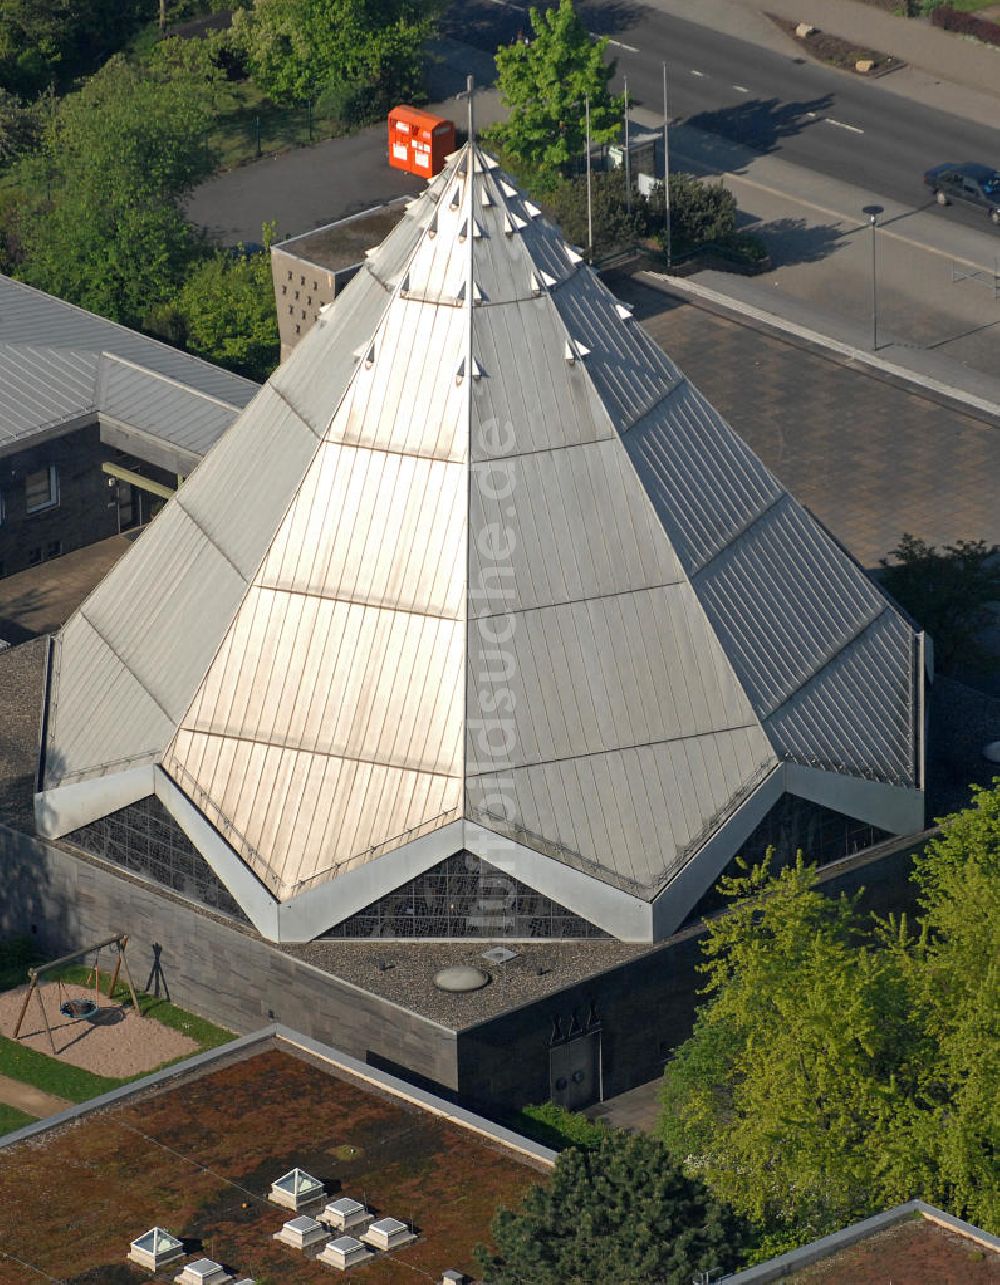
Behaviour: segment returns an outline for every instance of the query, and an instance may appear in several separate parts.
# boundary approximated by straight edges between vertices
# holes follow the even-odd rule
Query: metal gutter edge
[[[499,1143],[535,1161],[554,1167],[558,1153],[465,1109],[447,1102],[439,1097],[288,1028],[279,1023],[274,1029],[277,1039],[300,1049],[347,1072],[380,1090],[480,1135],[495,1143]]]
[[[124,1101],[149,1090],[274,1040],[300,1050],[361,1080],[372,1087],[455,1124],[550,1168],[555,1165],[557,1157],[555,1152],[461,1107],[453,1105],[438,1097],[281,1024],[276,1022],[225,1044],[163,1068],[144,1077],[1,1137],[0,1151]]]

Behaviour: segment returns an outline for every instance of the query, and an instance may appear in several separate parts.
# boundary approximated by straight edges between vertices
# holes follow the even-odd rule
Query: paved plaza
[[[969,538],[1000,544],[1000,507],[997,503],[997,480],[1000,475],[1000,426],[839,357],[829,356],[799,340],[774,336],[741,319],[735,320],[644,283],[641,278],[620,276],[608,281],[612,289],[635,306],[635,315],[709,400],[797,498],[815,514],[866,568],[873,568],[907,531],[938,546]]]

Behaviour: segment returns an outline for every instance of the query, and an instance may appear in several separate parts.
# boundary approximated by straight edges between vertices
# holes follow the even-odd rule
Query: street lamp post
[[[878,216],[884,212],[884,207],[876,204],[872,204],[864,207],[862,212],[868,216],[871,233],[871,279],[872,301],[871,311],[872,323],[872,352],[878,351],[878,336],[876,248],[876,232]]]
[[[590,98],[588,93],[585,97],[585,129],[587,208],[588,234],[588,263],[593,263],[592,195],[591,162],[590,109]]]
[[[669,119],[668,108],[668,86],[666,61],[662,63],[663,81],[663,147],[664,151],[663,188],[667,266],[671,266],[672,253],[671,234],[671,214],[669,184],[670,177],[668,123]]]
[[[624,80],[624,163],[626,198],[626,210],[631,213],[631,179],[628,93],[627,76]]]

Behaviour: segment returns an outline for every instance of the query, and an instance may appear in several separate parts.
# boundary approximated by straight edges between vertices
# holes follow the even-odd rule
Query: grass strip
[[[0,1137],[35,1122],[36,1117],[0,1102]]]

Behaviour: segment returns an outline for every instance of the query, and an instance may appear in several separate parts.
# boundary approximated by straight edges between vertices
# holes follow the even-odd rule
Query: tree
[[[550,1182],[530,1189],[519,1211],[498,1210],[490,1229],[498,1253],[490,1255],[482,1246],[477,1252],[480,1267],[492,1285],[604,1285],[612,1280],[627,1285],[688,1285],[694,1271],[738,1266],[745,1232],[742,1224],[709,1195],[699,1180],[687,1178],[661,1145],[649,1137],[611,1131],[588,1150],[572,1148],[560,1154]]]
[[[595,255],[603,254],[624,246],[630,247],[647,232],[649,221],[649,210],[646,198],[634,192],[630,210],[626,205],[624,173],[619,170],[592,175],[591,219]],[[572,244],[586,246],[588,233],[587,191],[584,178],[577,178],[559,180],[543,198],[547,212],[559,226],[565,238]]]
[[[945,547],[943,551],[905,532],[899,546],[881,561],[881,582],[892,597],[926,629],[933,639],[935,666],[944,673],[959,665],[986,666],[996,663],[996,659],[978,640],[983,627],[992,622],[989,604],[1000,600],[1000,545],[987,546],[983,541],[962,541]]]
[[[560,0],[559,7],[541,12],[533,7],[529,13],[534,39],[526,43],[519,41],[496,52],[500,98],[510,113],[508,121],[487,131],[514,161],[535,170],[540,177],[551,180],[566,172],[571,162],[583,156],[585,145],[585,95],[590,95],[591,139],[596,145],[618,139],[622,124],[623,101],[610,95],[609,85],[616,63],[604,63],[608,39],[594,40],[574,9],[572,0]]]
[[[886,1124],[910,1079],[909,1061],[916,1051],[914,1033],[907,1027],[903,980],[893,956],[859,943],[855,901],[827,898],[815,889],[816,871],[800,858],[770,881],[766,862],[745,875],[724,878],[722,887],[737,902],[728,916],[710,922],[704,949],[710,1001],[700,1012],[694,1035],[678,1052],[665,1072],[661,1136],[676,1156],[691,1156],[715,1194],[768,1230],[819,1236],[871,1211],[874,1172],[895,1145]]]
[[[1000,777],[991,789],[972,786],[973,806],[943,820],[942,833],[916,858],[914,878],[920,890],[922,932],[914,970],[922,1017],[936,1054],[926,1069],[925,1098],[931,1106],[922,1122],[927,1148],[937,1157],[936,1194],[947,1207],[995,1232],[1000,1230],[1000,1173],[995,1162],[1000,1146],[1000,1038]]]
[[[54,82],[66,83],[74,77],[95,67],[113,51],[119,49],[145,15],[144,0],[122,0],[110,5],[106,0],[0,0],[0,84],[16,93],[33,96]]]
[[[736,232],[737,200],[721,183],[708,184],[685,172],[675,172],[670,175],[670,196],[671,232],[675,249],[693,248],[710,242],[723,241]]]
[[[136,67],[116,56],[78,92],[64,97],[46,131],[44,159],[34,167],[30,200],[21,220],[26,259],[19,273],[24,279],[63,298],[128,325],[140,325],[149,311],[172,293],[199,248],[197,235],[184,216],[181,199],[214,167],[205,139],[220,96],[225,92],[222,75],[196,43],[168,40],[159,46],[149,69]]]
[[[167,305],[175,328],[172,337],[189,351],[259,382],[266,380],[277,365],[280,345],[270,265],[270,245],[273,235],[273,225],[264,228],[264,249],[255,253],[219,251],[193,267],[174,302]]]
[[[413,97],[420,87],[422,46],[433,31],[438,5],[420,0],[254,0],[253,8],[236,10],[231,38],[245,59],[254,83],[276,103],[315,103],[321,94],[348,89],[356,96],[364,89],[370,110],[383,109],[395,95]]]
[[[1000,1219],[1000,1184],[994,1158],[1000,1131],[996,1092],[1000,1069],[996,1038],[1000,936],[1000,780],[995,791],[977,791],[975,808],[944,820],[944,834],[914,863],[922,910],[920,931],[913,935],[905,920],[874,921],[861,917],[855,899],[828,899],[817,890],[815,869],[801,859],[772,879],[765,864],[721,883],[735,903],[729,915],[710,922],[703,947],[708,999],[699,1012],[693,1036],[678,1049],[665,1071],[659,1134],[673,1155],[702,1177],[714,1194],[756,1224],[776,1252],[913,1197],[921,1197],[994,1230]]]

